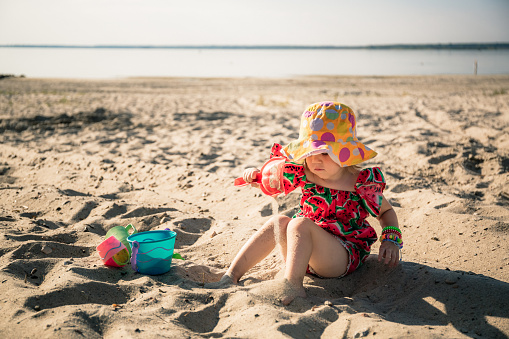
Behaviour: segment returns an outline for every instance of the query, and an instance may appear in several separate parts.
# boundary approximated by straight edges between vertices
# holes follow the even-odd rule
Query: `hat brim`
[[[339,142],[305,139],[292,142],[283,148],[289,159],[297,163],[302,163],[306,157],[322,153],[328,153],[331,158],[341,167],[352,166],[359,164],[375,157],[377,153],[356,139],[351,141],[343,142],[341,139]]]

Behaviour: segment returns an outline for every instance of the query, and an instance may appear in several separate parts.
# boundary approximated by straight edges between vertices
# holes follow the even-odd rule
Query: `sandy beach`
[[[0,79],[0,311],[0,333],[7,338],[426,338],[507,338],[509,329],[509,76],[342,77],[299,77],[283,79],[139,78],[111,80],[80,80],[9,78]],[[370,258],[358,271],[342,279],[304,278],[308,298],[298,298],[288,306],[282,306],[274,280],[280,277],[283,264],[277,250],[245,275],[239,285],[220,289],[207,288],[207,283],[218,281],[243,243],[277,210],[290,216],[299,202],[299,193],[273,199],[250,187],[235,187],[232,182],[247,167],[259,167],[268,159],[272,142],[285,144],[297,138],[300,114],[311,103],[330,99],[346,104],[358,114],[358,138],[380,154],[364,166],[380,166],[388,184],[384,195],[396,209],[404,237],[403,261],[394,269],[377,262],[379,242],[375,243]],[[111,227],[132,224],[141,232],[169,228],[177,232],[176,249],[186,260],[173,260],[171,271],[155,277],[134,272],[129,265],[117,269],[102,264],[96,248]],[[376,219],[369,219],[379,234],[381,229]]]

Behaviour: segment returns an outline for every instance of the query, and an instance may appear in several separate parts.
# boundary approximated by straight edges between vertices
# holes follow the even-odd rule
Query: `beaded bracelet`
[[[400,230],[396,227],[391,226],[383,228],[382,233],[382,235],[387,234],[394,234],[400,238],[402,238],[402,234]]]
[[[392,230],[401,231],[398,227],[394,226],[387,226],[383,228],[383,230],[387,230],[392,229]]]
[[[401,238],[398,236],[394,234],[382,234],[380,238],[380,240],[391,240],[399,242],[397,243],[401,243],[403,242]]]
[[[404,248],[403,247],[403,242],[400,237],[394,234],[382,234],[380,238],[381,243],[382,242],[385,241],[389,241],[399,246],[400,249]]]
[[[399,233],[400,236],[402,234],[401,230],[398,227],[392,226],[387,226],[382,229],[382,234],[387,233]]]
[[[394,234],[401,238],[402,238],[402,234],[401,233],[394,230],[390,230],[388,231],[383,231],[382,234]]]

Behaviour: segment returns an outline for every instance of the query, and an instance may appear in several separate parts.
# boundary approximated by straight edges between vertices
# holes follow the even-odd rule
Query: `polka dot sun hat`
[[[320,102],[311,105],[306,109],[302,115],[299,135],[299,139],[292,142],[283,148],[283,150],[291,161],[300,163],[307,157],[315,154],[324,153],[328,153],[334,161],[342,167],[355,165],[375,157],[378,154],[363,144],[357,139],[355,114],[350,108],[340,103],[334,102]]]

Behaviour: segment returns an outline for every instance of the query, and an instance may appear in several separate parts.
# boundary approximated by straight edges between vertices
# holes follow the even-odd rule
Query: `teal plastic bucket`
[[[127,239],[132,249],[131,264],[134,270],[142,274],[155,275],[166,273],[170,270],[174,249],[176,237],[176,232],[169,230],[157,230],[155,231],[148,231],[130,235]]]

